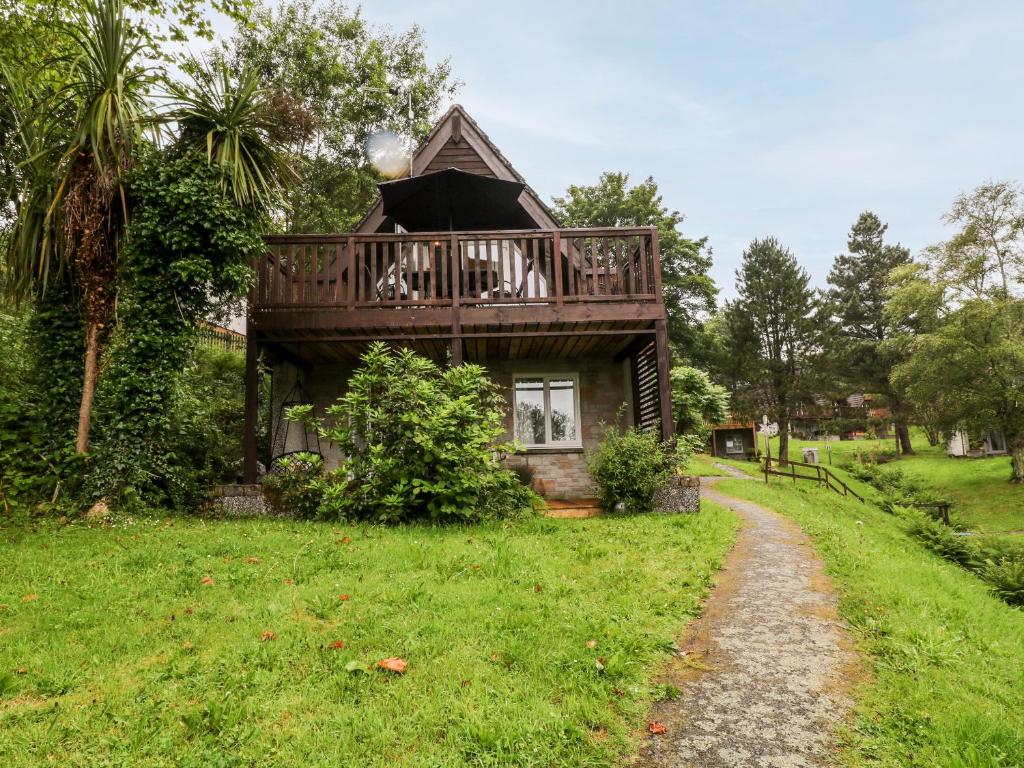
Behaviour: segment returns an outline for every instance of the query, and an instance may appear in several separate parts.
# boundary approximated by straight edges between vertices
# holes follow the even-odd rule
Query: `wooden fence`
[[[864,503],[864,498],[857,493],[825,466],[794,461],[790,461],[785,465],[777,464],[773,465],[773,460],[769,457],[764,457],[764,465],[762,469],[767,484],[770,475],[792,478],[794,483],[798,480],[805,480],[814,481],[823,486],[827,487],[831,490],[844,496],[852,496]]]

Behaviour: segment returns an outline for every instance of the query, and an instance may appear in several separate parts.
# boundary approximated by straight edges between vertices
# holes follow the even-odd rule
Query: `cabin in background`
[[[757,425],[754,421],[745,422],[733,418],[727,421],[712,425],[710,429],[711,435],[710,442],[711,454],[716,457],[741,460],[758,457]]]
[[[318,415],[341,395],[366,346],[378,340],[408,347],[441,363],[475,362],[484,365],[509,402],[505,437],[518,440],[525,448],[505,461],[528,470],[537,489],[552,498],[579,498],[594,494],[583,453],[599,441],[604,425],[618,421],[661,430],[666,440],[672,432],[666,313],[662,295],[657,230],[653,228],[562,229],[549,209],[463,109],[456,104],[441,119],[413,157],[410,178],[381,184],[382,196],[353,233],[269,236],[267,256],[258,262],[248,310],[245,482],[256,482],[259,457],[266,463],[295,450],[320,448],[329,466],[341,458],[332,446],[313,446],[303,429],[282,424],[282,411],[287,404],[312,403]],[[256,429],[259,407],[258,365],[261,358],[271,374],[271,445],[267,455],[258,457]]]

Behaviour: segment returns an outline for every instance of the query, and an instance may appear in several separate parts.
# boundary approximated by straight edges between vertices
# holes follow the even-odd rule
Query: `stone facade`
[[[508,403],[503,439],[511,441],[513,436],[513,381],[516,374],[577,374],[579,382],[579,398],[581,447],[529,450],[504,458],[508,467],[528,467],[532,473],[536,490],[549,498],[578,498],[596,495],[591,479],[586,469],[585,451],[599,442],[605,426],[617,423],[625,427],[633,424],[628,362],[616,363],[608,358],[582,358],[562,360],[510,360],[487,363],[486,367]],[[353,367],[344,365],[321,365],[301,374],[302,394],[314,403],[316,413],[320,414],[342,394]],[[299,372],[286,362],[274,367],[273,402],[273,430],[277,431],[281,403],[292,393]],[[303,450],[306,444],[302,426],[291,424],[282,452]],[[342,457],[334,445],[321,441],[320,450],[328,467],[336,466]]]

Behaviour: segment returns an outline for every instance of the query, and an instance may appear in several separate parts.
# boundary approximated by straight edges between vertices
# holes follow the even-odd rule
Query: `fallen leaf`
[[[263,642],[270,641],[276,639],[276,636],[274,632],[270,630],[266,630],[260,635],[260,640]]]
[[[467,687],[471,685],[471,680],[467,679],[465,679],[461,681],[461,686],[463,687]]]
[[[599,671],[603,671],[605,668],[605,660],[603,657],[599,657],[595,662],[595,666]]]
[[[16,674],[20,675],[24,675],[27,674],[27,669],[24,667],[18,667],[16,670]]]
[[[586,642],[586,646],[588,649],[592,649],[596,648],[597,644],[596,640],[591,639]]]
[[[667,729],[666,726],[657,721],[653,721],[649,723],[648,729],[651,734],[657,735],[661,735],[667,733]]]
[[[194,647],[192,643],[187,640],[183,642],[182,647],[183,650],[190,650]]]
[[[491,656],[490,657],[492,661],[496,662],[500,660],[501,656],[502,655],[498,652],[492,652]]]
[[[184,611],[185,614],[189,616],[193,614],[194,610],[193,608],[189,607],[187,607]]]
[[[22,599],[22,602],[30,602],[38,600],[38,594],[33,593],[25,595]]]
[[[341,540],[342,545],[343,544],[349,544],[351,541],[351,537],[347,536],[344,536]]]
[[[401,658],[395,657],[389,657],[389,658],[379,661],[377,666],[381,669],[399,674],[404,674],[407,667],[407,662]]]
[[[283,583],[286,585],[294,585],[294,580],[289,578],[285,578],[284,580],[283,578]]]
[[[540,583],[535,583],[534,587],[534,591],[535,593],[539,593],[542,591],[542,587]]]
[[[262,562],[260,558],[255,556],[247,556],[244,560],[245,563],[250,564],[259,564]]]
[[[356,660],[351,660],[346,664],[344,668],[347,672],[351,673],[355,673],[363,671],[361,667],[360,662]]]
[[[337,597],[341,601],[349,601],[350,599],[350,595],[346,594],[342,594]]]
[[[207,586],[215,585],[214,579],[209,575],[205,575],[201,580],[201,584]]]
[[[339,640],[332,642],[329,646],[331,649],[340,650],[345,648],[345,642]]]

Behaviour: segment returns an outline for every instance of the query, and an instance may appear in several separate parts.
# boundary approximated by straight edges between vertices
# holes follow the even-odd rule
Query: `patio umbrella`
[[[379,184],[383,203],[383,213],[410,232],[519,229],[524,228],[536,229],[536,225],[518,202],[525,185],[520,182],[508,181],[464,171],[457,168],[449,169]]]

